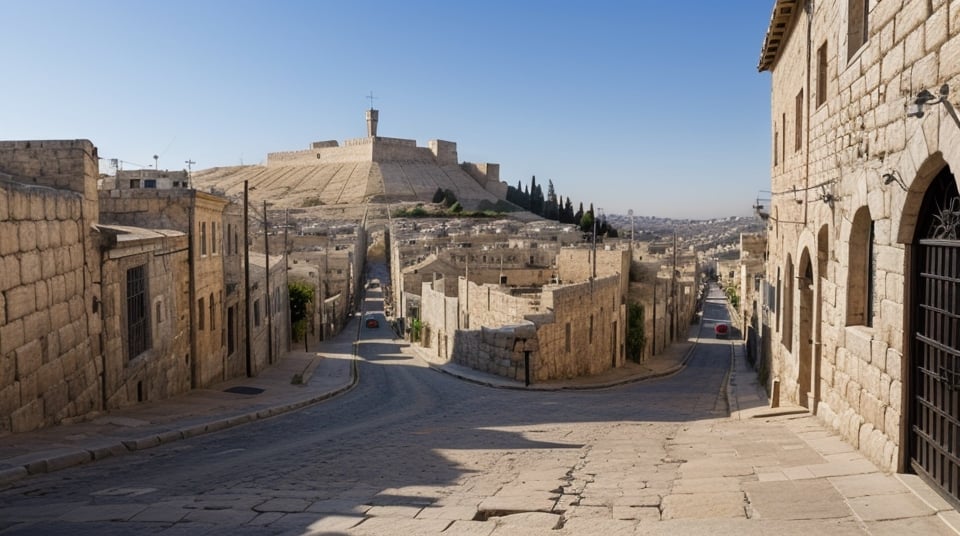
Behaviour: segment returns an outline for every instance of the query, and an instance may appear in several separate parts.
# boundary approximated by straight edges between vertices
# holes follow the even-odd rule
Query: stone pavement
[[[358,325],[355,319],[340,335],[309,352],[293,351],[255,377],[233,379],[207,389],[197,389],[176,397],[109,411],[89,421],[60,425],[36,431],[0,436],[0,487],[30,474],[50,472],[215,431],[302,408],[349,390],[357,381],[353,345]]]
[[[803,532],[897,534],[960,534],[960,514],[915,475],[886,475],[801,408],[784,407],[772,409],[745,358],[741,341],[731,340],[731,369],[725,386],[731,417],[690,422],[669,437],[641,437],[628,427],[610,434],[590,450],[607,455],[583,457],[583,466],[572,472],[563,494],[566,521],[562,534],[635,533],[638,521],[649,533],[754,534]],[[347,390],[358,381],[352,343],[358,331],[354,323],[337,338],[309,353],[293,352],[255,378],[243,378],[174,398],[111,412],[91,421],[0,437],[0,486],[32,474],[55,471],[70,466],[151,447],[298,409]],[[529,389],[556,390],[605,387],[672,374],[682,369],[696,347],[699,326],[691,326],[690,337],[642,365],[632,364],[601,376],[533,385]],[[557,525],[558,516],[532,510],[483,526],[504,534],[510,523],[520,523],[519,534],[545,533]],[[435,361],[429,366],[444,373],[497,388],[524,389],[522,383]],[[357,528],[362,533],[376,533],[377,521],[385,522],[383,534],[395,533],[397,520],[386,512],[370,518]],[[636,474],[642,456],[654,456],[649,465],[663,474]],[[448,530],[478,528],[477,521],[443,521]],[[515,493],[523,497],[538,480],[527,475]],[[488,501],[503,500],[503,493],[491,491]],[[403,351],[422,356],[424,350],[409,346]],[[428,513],[425,509],[409,521],[422,520]],[[324,518],[324,527],[337,519]],[[651,526],[642,520],[660,520]],[[239,386],[241,393],[227,392]]]

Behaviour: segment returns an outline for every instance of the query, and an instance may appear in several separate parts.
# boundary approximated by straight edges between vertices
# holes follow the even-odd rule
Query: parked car
[[[377,319],[373,318],[368,318],[365,324],[367,328],[379,328],[379,323]]]
[[[724,323],[719,323],[715,325],[715,334],[716,338],[727,338],[729,334],[729,326]]]

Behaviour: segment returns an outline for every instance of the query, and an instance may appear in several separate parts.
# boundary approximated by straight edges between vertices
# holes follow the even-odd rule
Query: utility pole
[[[596,214],[591,211],[591,215],[593,220],[593,234],[592,241],[593,239],[592,250],[593,250],[592,257],[592,280],[595,280],[597,276],[597,270],[596,265],[597,261],[596,257],[597,253],[597,219]]]
[[[249,378],[253,376],[251,348],[250,289],[249,282],[250,278],[249,255],[249,235],[248,194],[249,188],[248,181],[244,179],[244,190],[243,194],[244,202],[243,208],[244,228],[244,297],[245,303],[244,307],[245,311],[245,343],[246,365],[246,373]]]
[[[188,170],[188,187],[192,189],[192,165],[196,164],[196,162],[191,159],[189,159],[184,162],[187,164]]]
[[[673,242],[673,268],[671,280],[671,299],[673,306],[672,305],[671,324],[671,340],[676,340],[677,322],[678,311],[679,307],[676,290],[677,270],[677,236],[676,231],[674,231]]]
[[[266,200],[263,201],[264,235],[264,241],[266,265],[265,274],[266,298],[266,302],[268,337],[268,363],[273,363],[272,319],[273,312],[273,308],[270,295],[270,279],[269,275],[270,269],[270,261],[268,237],[267,202]]]

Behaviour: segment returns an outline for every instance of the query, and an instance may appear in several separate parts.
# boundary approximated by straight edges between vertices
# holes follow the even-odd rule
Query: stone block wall
[[[519,381],[526,381],[525,357],[529,359],[532,365],[540,361],[538,352],[539,348],[535,326],[531,323],[493,328],[483,327],[476,330],[462,330],[455,333],[452,355],[456,362],[474,369]],[[531,376],[531,382],[536,380]]]
[[[618,276],[610,276],[596,281],[569,285],[545,287],[538,296],[517,297],[506,295],[493,285],[478,286],[460,279],[461,292],[465,295],[466,287],[470,287],[470,330],[459,330],[454,333],[452,358],[459,363],[481,370],[520,380],[525,379],[524,358],[530,359],[530,381],[541,381],[597,374],[612,367],[621,366],[624,360],[624,332],[626,309],[620,299],[620,281]],[[476,306],[471,302],[477,297],[485,297],[489,292],[492,311],[487,311],[486,301]],[[466,305],[462,300],[459,304],[463,316]]]
[[[100,325],[96,310],[100,297],[99,257],[89,227],[97,218],[96,189],[97,166],[96,150],[89,141],[78,140],[58,142],[0,142],[0,432],[27,431],[80,416],[102,408],[100,381],[101,370],[99,341]]]
[[[421,318],[424,328],[422,335],[421,345],[432,350],[433,354],[440,358],[449,359],[454,345],[453,338],[460,325],[458,319],[458,298],[445,296],[443,279],[435,282],[422,284],[421,303]]]
[[[543,294],[551,294],[552,321],[537,323],[540,359],[535,365],[535,378],[539,381],[546,379],[567,378],[593,375],[623,364],[625,354],[624,341],[626,310],[620,298],[620,276],[608,276],[594,281],[548,288]]]
[[[428,140],[428,149],[433,153],[434,157],[439,165],[458,165],[457,143],[453,142],[441,140]]]
[[[816,2],[810,16],[798,9],[790,36],[770,69],[772,77],[771,174],[772,195],[767,280],[775,286],[779,302],[772,304],[773,377],[780,380],[783,401],[810,405],[820,418],[885,470],[901,469],[904,459],[900,437],[908,435],[907,407],[909,337],[903,331],[910,311],[905,310],[905,292],[913,278],[908,253],[924,193],[937,172],[948,164],[955,174],[960,167],[960,127],[944,106],[929,107],[924,117],[906,117],[906,107],[923,88],[935,94],[943,83],[951,87],[951,103],[960,79],[960,10],[951,2],[869,2],[867,40],[861,47],[847,39],[848,1]],[[868,253],[856,247],[854,216],[862,209],[869,209],[874,257],[874,315],[870,322],[847,320],[859,297],[851,295],[851,283],[864,284],[850,271],[851,261]],[[808,305],[801,299],[806,288],[805,268],[811,266],[813,293]],[[884,183],[884,173],[895,173],[905,184]],[[825,69],[821,72],[819,60],[822,49]]]
[[[106,409],[118,408],[144,401],[162,399],[188,391],[191,386],[190,355],[190,305],[187,299],[190,274],[187,236],[181,232],[164,236],[144,230],[144,238],[117,242],[108,235],[99,237],[104,245],[102,314],[104,335],[104,388]],[[128,270],[143,265],[147,277],[146,298],[149,340],[148,347],[142,354],[130,355],[128,344],[130,338],[127,332],[128,308],[126,303]]]

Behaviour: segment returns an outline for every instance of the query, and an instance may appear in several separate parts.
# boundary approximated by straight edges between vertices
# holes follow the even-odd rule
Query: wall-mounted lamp
[[[827,204],[831,209],[834,208],[834,203],[840,199],[836,195],[829,191],[827,189],[826,185],[821,185],[820,200]]]
[[[882,175],[883,183],[884,185],[888,185],[895,182],[900,186],[903,191],[907,191],[908,189],[905,184],[900,174],[896,169],[892,169],[892,170]]]
[[[914,100],[907,105],[907,117],[915,117],[922,118],[925,113],[925,107],[946,102],[949,92],[949,86],[945,84],[939,88],[939,96],[934,96],[929,90],[925,89],[919,92]]]

